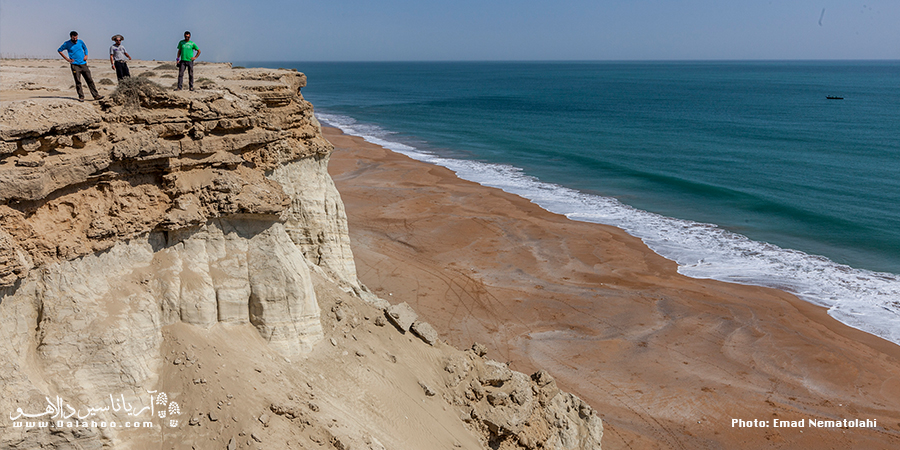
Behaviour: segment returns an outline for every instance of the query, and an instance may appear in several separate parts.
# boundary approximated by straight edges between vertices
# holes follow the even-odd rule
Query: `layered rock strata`
[[[195,448],[248,448],[267,440],[287,445],[299,435],[320,446],[345,449],[349,442],[375,449],[391,436],[389,430],[372,430],[377,413],[351,413],[346,404],[366,392],[318,393],[336,410],[356,419],[339,438],[332,425],[315,413],[313,375],[339,386],[339,376],[313,370],[347,354],[325,349],[355,346],[359,329],[380,337],[354,352],[359,357],[384,351],[395,337],[386,332],[387,303],[368,292],[356,279],[343,205],[326,169],[332,146],[323,138],[311,106],[299,92],[306,82],[304,74],[286,70],[240,69],[220,65],[205,67],[214,79],[198,92],[174,92],[160,86],[156,75],[134,77],[98,103],[80,103],[53,95],[3,103],[0,112],[0,409],[10,420],[0,420],[0,448],[91,448],[189,443]],[[470,351],[464,354],[443,344],[432,327],[404,308],[401,346],[393,352],[430,355],[417,371],[428,374],[447,404],[460,409],[481,444],[509,448],[598,448],[603,426],[592,410],[571,395],[559,392],[546,374],[529,378]],[[149,428],[135,431],[93,422],[101,419],[126,423],[138,414],[124,404],[160,408]],[[402,378],[409,368],[392,359],[376,370]],[[222,394],[252,382],[255,395],[250,400]],[[69,412],[60,401],[70,404],[108,403],[108,407]],[[267,387],[262,367],[279,375],[281,386]],[[296,392],[277,405],[268,401],[279,392]],[[290,405],[295,397],[309,400],[302,412]],[[332,369],[350,371],[359,362],[345,361]],[[288,420],[281,429],[269,429],[269,420]],[[259,365],[254,373],[241,372],[249,364]],[[416,448],[397,440],[392,448]],[[229,410],[231,422],[219,418]]]

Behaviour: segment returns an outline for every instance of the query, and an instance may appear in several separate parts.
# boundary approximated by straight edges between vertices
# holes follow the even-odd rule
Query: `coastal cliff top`
[[[7,286],[24,276],[30,269],[108,249],[117,242],[155,230],[174,230],[204,223],[209,219],[246,214],[280,215],[291,204],[281,185],[265,177],[278,166],[301,158],[326,156],[333,148],[321,135],[310,103],[304,100],[299,90],[307,84],[305,74],[285,69],[236,69],[226,63],[203,63],[195,67],[195,91],[174,90],[178,72],[173,62],[130,61],[132,77],[119,84],[106,60],[91,60],[94,81],[103,99],[79,103],[67,62],[60,60],[3,60],[0,64],[0,236],[0,286]]]
[[[41,101],[60,100],[78,101],[68,63],[61,59],[56,60],[30,59],[2,59],[0,63],[0,108],[4,108],[13,102],[25,100]],[[178,94],[188,98],[202,96],[204,92],[227,88],[243,90],[255,87],[262,89],[277,87],[280,83],[278,74],[286,74],[294,71],[285,70],[236,68],[230,63],[217,63],[197,62],[195,66],[195,91],[182,90]],[[133,60],[127,62],[132,76],[147,78],[173,91],[177,83],[178,70],[173,61],[154,61]],[[95,84],[101,95],[108,96],[115,91],[117,84],[115,72],[105,59],[88,59]],[[301,84],[297,88],[306,86],[305,74],[294,72]],[[269,76],[254,79],[257,75],[265,73]],[[187,87],[187,78],[183,82]]]

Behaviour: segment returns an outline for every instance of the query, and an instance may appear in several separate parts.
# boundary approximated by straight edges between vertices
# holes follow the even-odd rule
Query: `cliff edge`
[[[134,77],[118,86],[103,81],[109,70],[94,69],[105,99],[81,104],[68,96],[71,79],[62,61],[2,61],[0,113],[0,413],[0,448],[329,448],[346,449],[499,448],[598,449],[603,427],[595,412],[577,397],[560,391],[546,372],[526,376],[487,358],[480,345],[462,352],[449,346],[405,304],[392,305],[369,292],[357,279],[342,201],[326,170],[332,146],[322,136],[311,105],[300,95],[307,77],[291,70],[234,69],[228,64],[198,64],[198,92],[172,91],[174,65],[133,61]]]

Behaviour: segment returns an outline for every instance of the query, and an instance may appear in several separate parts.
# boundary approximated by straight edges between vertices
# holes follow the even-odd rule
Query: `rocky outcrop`
[[[198,92],[175,92],[161,87],[159,75],[133,77],[100,103],[81,103],[55,96],[36,96],[2,104],[0,128],[0,411],[11,420],[0,420],[0,448],[76,448],[176,446],[189,442],[196,448],[286,448],[294,438],[333,448],[422,448],[375,426],[399,426],[393,417],[403,411],[384,412],[374,406],[395,401],[404,379],[415,379],[444,404],[426,410],[438,422],[422,425],[426,437],[456,426],[476,432],[463,440],[459,431],[443,440],[471,448],[466,442],[497,448],[598,448],[603,426],[590,408],[573,396],[559,392],[548,375],[525,376],[472,350],[464,353],[450,347],[405,304],[393,306],[369,293],[356,279],[343,204],[326,170],[332,147],[322,136],[311,106],[299,93],[307,78],[289,70],[233,69],[228,65],[208,65],[204,72],[214,79]],[[390,381],[366,387],[361,367]],[[142,431],[124,430],[122,424],[136,424],[140,410]],[[406,409],[421,407],[405,390]],[[106,408],[67,406],[101,404]],[[337,417],[352,417],[343,426]]]
[[[301,246],[315,260],[325,260],[338,276],[353,278],[352,264],[345,226],[335,200],[339,196],[324,171],[331,145],[321,137],[310,104],[297,95],[306,78],[296,72],[247,71],[221,81],[226,88],[183,97],[164,90],[141,77],[102,102],[102,108],[61,99],[37,99],[9,104],[0,114],[0,136],[4,150],[0,157],[0,238],[10,243],[0,252],[0,283],[8,286],[24,276],[29,269],[111,248],[115,243],[159,229],[175,230],[204,224],[208,219],[243,214],[258,216],[288,216],[291,230],[310,228],[317,232]],[[308,181],[295,188],[276,180],[298,181]],[[343,238],[331,234],[344,233]]]
[[[152,390],[159,377],[163,329],[178,322],[206,328],[219,324],[252,326],[272,349],[289,358],[307,354],[323,336],[318,305],[309,276],[316,263],[334,279],[358,289],[341,201],[325,170],[331,145],[322,138],[310,104],[299,95],[306,76],[293,71],[235,70],[225,66],[216,89],[183,94],[166,90],[144,76],[130,79],[98,105],[57,98],[36,98],[5,104],[0,115],[0,275],[3,348],[0,356],[5,399],[30,399],[57,392],[88,396],[102,392]],[[13,408],[6,400],[0,406]]]
[[[590,406],[572,394],[561,392],[553,378],[543,370],[529,377],[522,373],[510,370],[506,364],[484,358],[484,353],[476,343],[468,352],[449,357],[444,365],[446,386],[450,391],[448,401],[465,409],[464,420],[475,425],[481,432],[491,448],[521,449],[599,449],[603,431],[602,422]]]

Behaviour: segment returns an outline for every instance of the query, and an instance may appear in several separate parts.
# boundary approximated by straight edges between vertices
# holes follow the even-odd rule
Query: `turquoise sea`
[[[689,276],[776,287],[828,308],[833,318],[900,344],[900,62],[753,62],[509,62],[323,63],[292,62],[242,63],[255,66],[295,68],[309,76],[302,95],[314,104],[320,121],[421,160],[449,167],[464,178],[525,196],[546,209],[580,220],[615,225],[644,240],[654,251],[679,263],[681,273]]]

